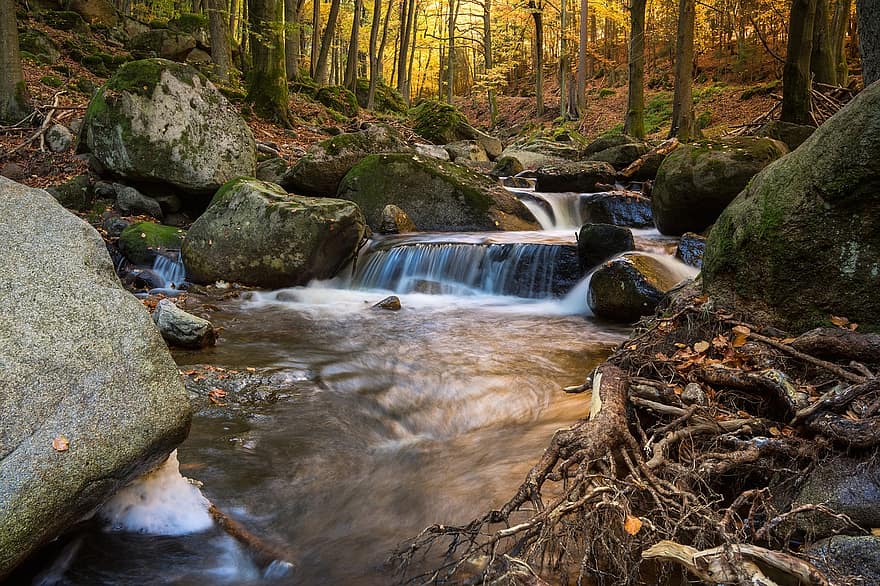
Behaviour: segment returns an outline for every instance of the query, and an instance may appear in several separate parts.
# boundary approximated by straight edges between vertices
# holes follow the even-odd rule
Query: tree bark
[[[583,115],[586,107],[586,89],[587,67],[588,20],[588,0],[581,0],[580,6],[579,29],[578,63],[577,76],[577,107],[579,115]]]
[[[837,76],[837,84],[844,86],[848,83],[848,68],[845,50],[845,39],[849,24],[852,0],[838,0],[835,2],[831,25],[832,59],[835,65]]]
[[[454,0],[448,0],[448,18],[447,25],[448,41],[447,76],[447,92],[446,99],[447,103],[451,104],[454,96],[455,67],[455,33],[457,10],[458,1]]]
[[[374,109],[375,93],[378,81],[380,64],[377,45],[379,29],[381,17],[381,0],[374,0],[369,42],[369,81],[368,94],[366,108],[370,110]]]
[[[343,83],[351,92],[356,93],[359,45],[360,23],[361,14],[363,9],[363,0],[355,0],[352,27],[346,64],[345,76]]]
[[[675,85],[673,103],[672,126],[669,137],[675,137],[684,142],[691,140],[697,133],[694,119],[692,89],[693,84],[694,40],[695,14],[695,0],[679,0],[679,9],[675,72]]]
[[[315,70],[315,80],[319,86],[325,86],[328,84],[330,71],[329,66],[329,59],[330,51],[335,33],[338,16],[340,8],[340,0],[332,0],[325,29],[321,39],[321,45]]]
[[[858,20],[859,44],[862,61],[862,72],[864,83],[866,87],[880,78],[880,0],[856,0]]]
[[[402,0],[400,14],[400,26],[401,30],[399,41],[397,68],[398,71],[397,88],[406,102],[410,102],[409,56],[409,47],[413,33],[415,14],[415,4],[417,0]]]
[[[528,6],[531,12],[534,21],[535,31],[535,71],[536,106],[537,116],[543,116],[544,112],[543,93],[543,53],[544,49],[543,12],[542,0],[529,0]]]
[[[320,35],[321,23],[320,0],[313,0],[311,44],[310,57],[310,74],[313,80],[317,78],[317,70],[318,57],[321,47]]]
[[[493,44],[491,26],[491,0],[483,0],[483,36],[484,64],[487,77],[487,81],[489,85],[487,95],[490,117],[490,126],[494,127],[496,123],[498,113],[496,92],[494,88],[494,77],[491,70],[494,66],[493,55]]]
[[[227,4],[225,0],[208,0],[210,33],[211,37],[211,57],[216,69],[217,77],[227,83],[229,79],[229,71],[231,64],[231,53],[229,39],[229,29],[227,15]]]
[[[813,28],[816,9],[816,0],[792,0],[788,44],[783,77],[783,97],[781,109],[781,121],[799,124],[811,124],[811,100],[810,59],[812,51]]]
[[[288,106],[288,89],[284,51],[283,22],[283,5],[280,0],[249,0],[248,6],[251,35],[251,49],[253,64],[249,77],[248,100],[254,104],[255,111],[262,116],[276,121],[286,126],[290,125]]]
[[[629,73],[627,101],[627,110],[624,127],[625,133],[636,138],[643,139],[645,135],[644,120],[644,45],[646,0],[632,0],[630,10],[631,29],[630,36],[628,66]]]
[[[828,0],[816,0],[816,6],[814,20],[812,47],[810,62],[810,66],[815,82],[831,85],[837,85],[837,71],[832,48],[833,42],[831,34],[828,4]]]
[[[14,0],[0,0],[0,121],[13,123],[18,122],[31,111],[27,88],[23,78],[20,56]]]
[[[304,4],[304,0],[284,0],[285,10],[285,54],[287,75],[289,80],[294,80],[299,78],[300,74],[301,50],[302,11]]]

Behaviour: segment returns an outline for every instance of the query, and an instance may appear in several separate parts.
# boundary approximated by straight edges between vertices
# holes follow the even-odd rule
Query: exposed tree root
[[[390,559],[404,583],[507,584],[660,584],[685,571],[709,583],[782,585],[785,581],[819,586],[830,582],[792,549],[793,518],[806,511],[841,518],[822,504],[792,506],[793,490],[811,465],[839,450],[865,449],[880,446],[880,379],[873,378],[880,356],[870,351],[880,340],[845,330],[815,330],[793,341],[770,329],[761,333],[693,293],[682,292],[659,316],[643,322],[633,336],[593,373],[590,416],[554,434],[547,449],[508,502],[463,526],[433,525],[398,550]],[[830,358],[862,361],[854,365],[829,362]],[[589,382],[569,392],[590,389]]]

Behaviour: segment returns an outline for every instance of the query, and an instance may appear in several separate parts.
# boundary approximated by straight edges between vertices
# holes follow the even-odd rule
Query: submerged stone
[[[667,291],[673,288],[684,276],[681,272],[672,269],[654,256],[638,252],[628,252],[601,265],[592,275],[587,297],[589,307],[597,316],[624,323],[631,323],[638,320],[641,316],[652,314]]]
[[[583,225],[578,234],[578,255],[582,270],[588,270],[596,266],[603,261],[623,252],[636,249],[632,232],[627,228],[609,224],[599,223],[589,223]]]
[[[152,316],[163,338],[171,345],[186,348],[203,348],[215,343],[216,335],[211,322],[193,315],[180,308],[168,299],[163,299],[157,305]]]

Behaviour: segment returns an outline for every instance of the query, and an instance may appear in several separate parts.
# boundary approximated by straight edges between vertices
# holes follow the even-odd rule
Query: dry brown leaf
[[[839,316],[830,315],[830,321],[835,325],[841,327],[847,326],[850,323],[847,317]]]
[[[248,372],[256,372],[256,368],[252,367],[246,367],[245,371],[246,370]],[[635,349],[635,347],[630,348],[633,349]]]
[[[69,450],[69,439],[62,435],[59,435],[53,439],[52,444],[53,449],[58,452],[63,452]]]
[[[736,348],[741,347],[745,345],[747,341],[747,337],[744,335],[737,335],[731,343],[732,347]]]
[[[769,428],[770,435],[777,436],[781,435],[781,432],[777,427],[773,426]]]
[[[850,323],[848,327],[851,331],[855,331],[859,326],[859,324],[857,323]]]
[[[733,332],[739,335],[748,336],[751,332],[750,328],[746,326],[741,325],[737,325],[732,328]]]
[[[677,342],[673,345],[676,347],[680,349],[687,348],[687,345],[679,342]]]
[[[712,344],[715,348],[720,350],[728,347],[729,343],[728,339],[722,335],[717,335],[712,339]]]
[[[631,515],[627,515],[624,525],[624,528],[627,533],[631,535],[636,535],[640,530],[643,524],[641,520],[637,517]]]
[[[788,345],[792,343],[792,342],[796,340],[796,338],[789,337],[781,340],[781,343],[784,344]]]
[[[695,351],[699,353],[703,353],[707,351],[710,347],[710,343],[706,341],[702,341],[695,343],[693,347]]]
[[[880,537],[880,528],[872,528],[871,531],[871,535]]]

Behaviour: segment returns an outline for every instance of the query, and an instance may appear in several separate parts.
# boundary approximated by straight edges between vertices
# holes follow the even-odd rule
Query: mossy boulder
[[[583,156],[593,159],[593,155],[612,148],[630,144],[635,144],[641,142],[636,139],[628,135],[617,132],[613,132],[601,136],[586,146],[583,150]]]
[[[417,106],[409,110],[409,116],[413,123],[413,129],[422,137],[435,144],[446,144],[462,138],[458,133],[459,126],[468,124],[466,118],[453,105],[433,100],[425,100]]]
[[[25,51],[35,56],[38,61],[47,64],[53,64],[57,63],[61,56],[57,43],[48,36],[40,31],[35,29],[31,29],[19,35],[19,44],[21,51]]]
[[[81,15],[85,21],[91,24],[102,25],[108,27],[116,27],[119,23],[120,19],[120,15],[115,8],[112,3],[107,0],[71,0],[69,4],[71,10]]]
[[[357,163],[370,154],[390,152],[410,152],[412,149],[398,131],[390,126],[382,124],[371,124],[361,131],[341,134],[313,145],[301,159],[282,175],[279,184],[291,191],[308,195],[332,197],[336,194],[341,180]]]
[[[616,171],[612,166],[605,162],[588,161],[580,162],[571,162],[567,161],[540,167],[536,170],[536,191],[543,192],[568,192],[589,193],[603,190],[602,185],[613,184],[616,176]]]
[[[332,278],[354,255],[365,231],[364,218],[358,206],[349,201],[330,198],[312,198],[287,194],[280,186],[255,179],[242,177],[229,182],[219,190],[204,213],[190,228],[183,246],[183,257],[190,277],[197,282],[212,282],[218,280],[236,281],[257,286],[274,288],[303,285],[314,279]]]
[[[639,252],[627,252],[602,264],[592,275],[587,296],[588,305],[595,315],[618,322],[627,323],[635,322],[642,316],[652,314],[666,293],[689,274],[681,269],[652,255]]]
[[[63,184],[47,188],[46,191],[56,199],[60,204],[66,208],[77,211],[84,211],[88,209],[91,204],[93,197],[93,187],[88,175],[84,174],[75,177]]]
[[[382,212],[386,205],[393,204],[407,211],[414,224],[424,231],[454,231],[515,230],[538,229],[538,225],[531,213],[521,202],[492,179],[463,166],[410,154],[382,154],[369,156],[349,171],[339,186],[338,197],[354,201],[360,206],[371,228],[379,230],[382,223]]]
[[[783,143],[772,139],[759,137],[738,137],[726,139],[681,145],[665,158],[658,171],[652,195],[655,223],[661,233],[669,235],[680,235],[686,232],[701,232],[714,222],[725,208],[759,171],[789,151]]]
[[[33,189],[0,177],[0,238],[5,250],[0,261],[0,363],[0,581],[13,569],[40,547],[89,516],[118,490],[162,461],[187,436],[190,420],[190,405],[176,367],[146,308],[120,285],[103,239],[92,227],[64,209],[43,190]]]
[[[721,215],[709,236],[703,264],[704,289],[722,303],[750,313],[753,322],[765,321],[794,333],[829,324],[829,315],[845,316],[865,330],[880,330],[880,207],[880,84],[872,84],[818,129],[797,150],[763,170]]]
[[[352,118],[356,117],[359,112],[359,107],[357,99],[351,91],[342,86],[321,87],[316,94],[317,101],[329,108],[347,117]]]
[[[89,31],[89,27],[81,15],[73,11],[48,11],[41,14],[42,20],[49,26],[57,30],[70,31],[78,33],[85,33]]]
[[[774,120],[763,125],[754,132],[754,136],[762,136],[772,138],[785,143],[789,150],[794,150],[806,141],[815,131],[817,127],[813,126],[795,124],[778,120]]]
[[[84,121],[84,132],[88,149],[107,170],[123,178],[167,183],[189,192],[209,194],[234,177],[254,174],[256,160],[254,139],[245,121],[207,79],[190,66],[160,59],[148,59],[124,64],[96,94],[90,103]]]
[[[118,245],[120,252],[133,264],[141,266],[151,266],[157,255],[180,250],[184,241],[185,231],[175,227],[149,222],[140,222],[130,225],[123,230],[119,238]]]
[[[152,29],[139,34],[131,39],[126,47],[137,57],[158,57],[175,61],[184,62],[187,56],[197,45],[195,37],[188,33],[167,29]]]
[[[376,111],[390,114],[404,114],[407,110],[407,106],[400,93],[380,80],[377,83],[374,98],[374,108]],[[357,80],[356,93],[357,101],[361,108],[367,108],[367,101],[369,93],[369,80],[361,78]]]
[[[640,142],[633,142],[610,147],[589,155],[588,160],[607,162],[616,169],[620,170],[628,166],[650,150],[646,143]]]

